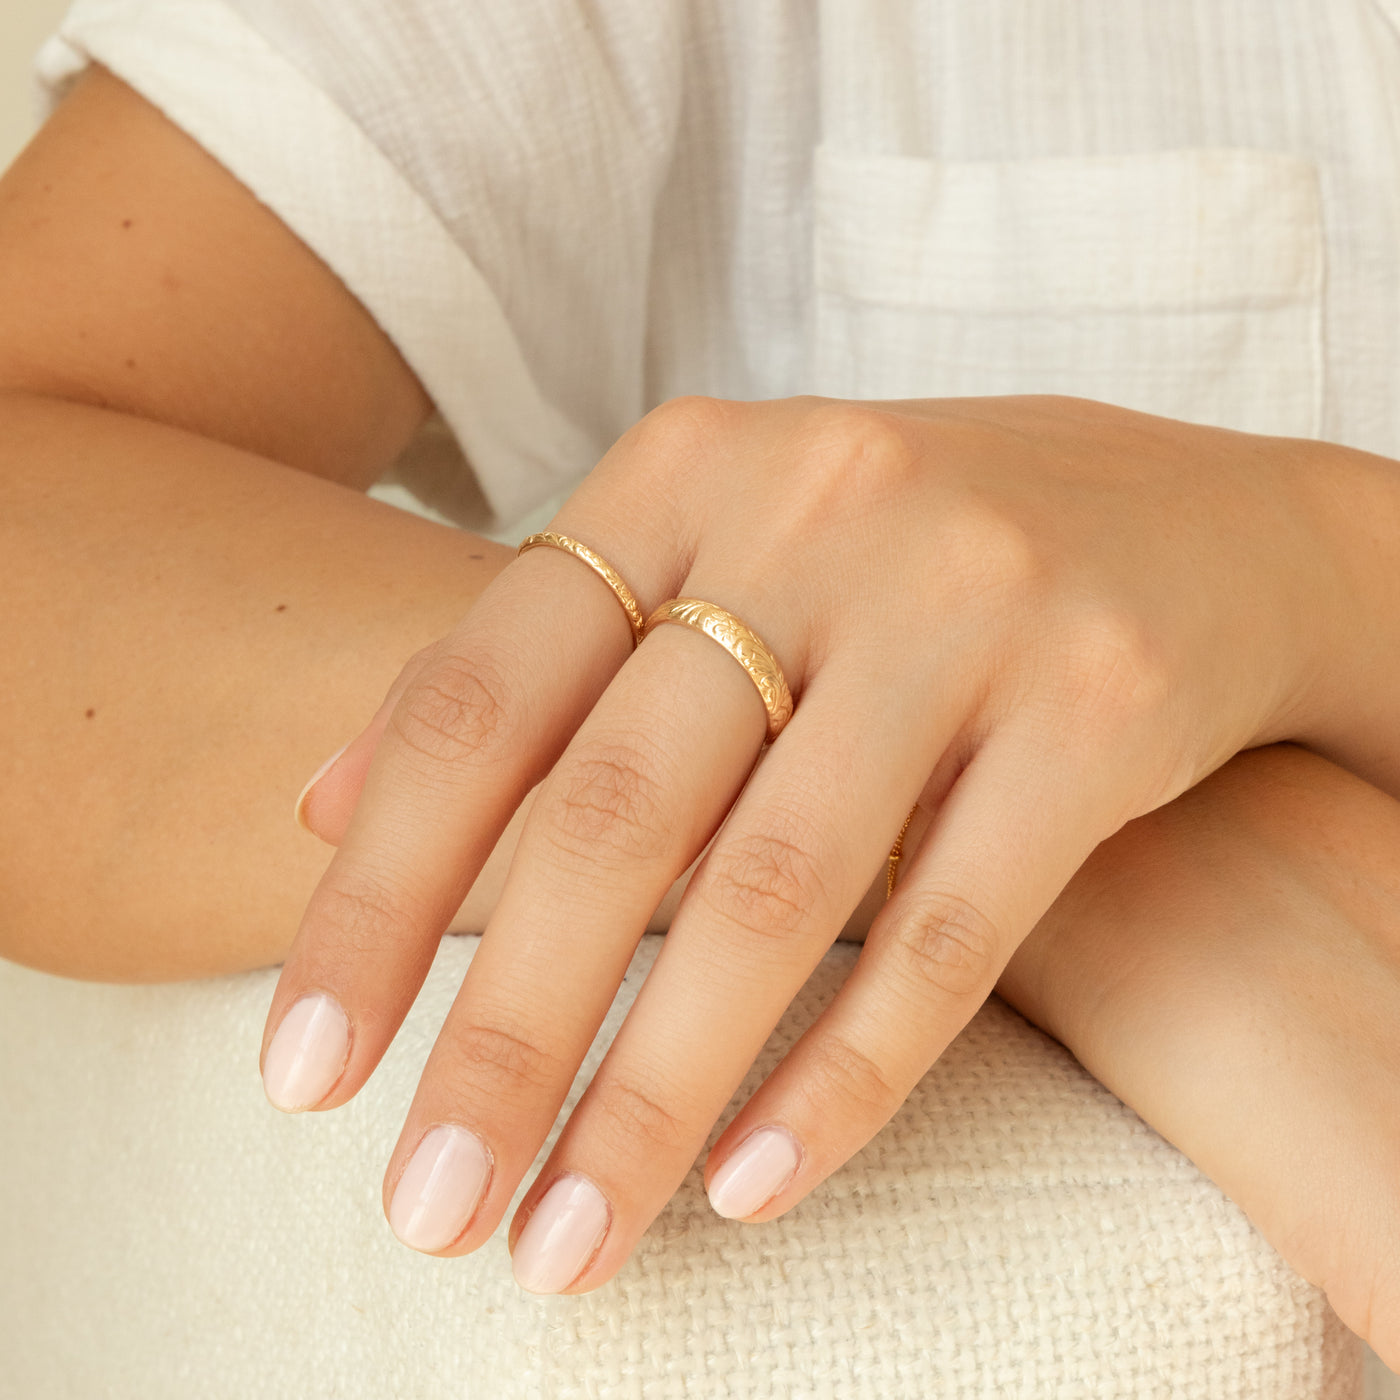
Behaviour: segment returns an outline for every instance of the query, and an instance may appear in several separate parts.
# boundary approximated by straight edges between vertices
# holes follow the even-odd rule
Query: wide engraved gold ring
[[[551,530],[528,535],[518,547],[517,556],[535,547],[551,547],[573,555],[594,570],[611,589],[626,613],[632,633],[634,649],[641,641],[645,628],[644,615],[635,597],[616,570],[592,549],[572,537]]]
[[[755,684],[767,714],[767,741],[772,743],[792,716],[794,705],[790,690],[776,657],[757,634],[733,614],[709,602],[691,598],[675,598],[663,603],[646,618],[645,633],[666,622],[678,623],[702,632],[727,650],[744,668]]]

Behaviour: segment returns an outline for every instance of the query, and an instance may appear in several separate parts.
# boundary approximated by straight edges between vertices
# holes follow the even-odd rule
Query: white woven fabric
[[[993,998],[876,1141],[791,1213],[761,1227],[726,1221],[710,1212],[695,1169],[615,1281],[589,1296],[534,1299],[512,1284],[502,1230],[475,1255],[454,1262],[423,1258],[396,1244],[381,1216],[379,1182],[419,1070],[478,940],[449,938],[397,1044],[360,1098],[338,1112],[284,1119],[263,1100],[255,1056],[274,972],[166,987],[120,988],[73,984],[0,963],[0,1395],[17,1400],[463,1400],[808,1400],[1358,1400],[1362,1351],[1315,1290],[1297,1278],[1225,1197],[1051,1041]],[[858,950],[837,944],[804,990],[735,1100],[741,1103],[845,978]],[[591,1075],[661,943],[646,937],[568,1107]]]

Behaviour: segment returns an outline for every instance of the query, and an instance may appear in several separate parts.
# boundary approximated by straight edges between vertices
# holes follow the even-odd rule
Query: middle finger
[[[619,671],[536,795],[496,909],[429,1060],[385,1179],[385,1202],[391,1225],[405,1243],[428,1252],[466,1253],[489,1237],[553,1123],[656,905],[711,837],[751,770],[767,728],[764,708],[750,676],[713,641],[685,627],[658,627]]]

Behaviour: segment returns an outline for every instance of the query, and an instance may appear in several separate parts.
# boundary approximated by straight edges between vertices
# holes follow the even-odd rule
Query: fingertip
[[[583,1280],[607,1239],[614,1218],[611,1204],[596,1184],[581,1174],[570,1172],[558,1177],[536,1204],[512,1251],[512,1271],[516,1284],[530,1293],[549,1295],[569,1291],[588,1292],[605,1280]]]
[[[283,1017],[264,1055],[262,1074],[264,1089],[270,1103],[284,1113],[298,1113],[321,1106],[342,1078],[349,1059],[351,1034],[348,1018],[336,999],[323,992],[314,992],[297,999]]]
[[[756,1215],[790,1184],[800,1168],[804,1155],[801,1143],[788,1128],[771,1123],[755,1130],[734,1149],[712,1177],[707,1190],[708,1199],[715,1212],[725,1218],[740,1220]]]
[[[405,1164],[392,1191],[385,1215],[393,1232],[404,1245],[426,1254],[440,1254],[456,1247],[471,1228],[490,1184],[494,1162],[489,1148],[477,1134],[460,1125],[448,1123],[432,1126],[422,1137]]]

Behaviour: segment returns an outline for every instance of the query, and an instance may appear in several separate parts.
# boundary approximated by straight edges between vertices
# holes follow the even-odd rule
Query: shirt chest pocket
[[[1280,435],[1316,436],[1321,426],[1323,237],[1316,167],[1295,155],[1257,150],[1184,150],[1132,156],[959,163],[851,155],[822,146],[814,171],[814,387],[818,393],[855,398],[909,398],[1022,393],[1067,393],[1188,420]]]

